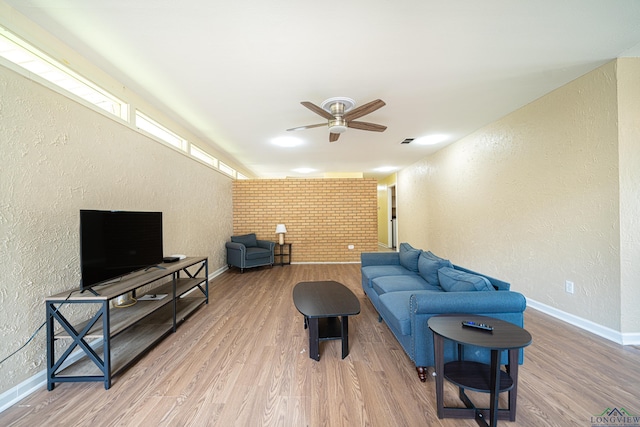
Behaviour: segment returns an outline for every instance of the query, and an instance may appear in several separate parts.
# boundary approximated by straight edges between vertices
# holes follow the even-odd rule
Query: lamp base
[[[283,233],[279,233],[279,245],[283,245],[284,243],[284,235]]]

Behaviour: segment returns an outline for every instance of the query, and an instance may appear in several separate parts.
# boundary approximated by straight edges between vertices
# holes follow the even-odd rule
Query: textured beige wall
[[[261,239],[276,241],[277,237],[275,233],[276,224],[281,223],[286,225],[287,231],[285,241],[292,244],[292,262],[359,262],[361,252],[377,251],[376,183],[375,179],[286,179],[240,180],[235,181],[233,186],[234,234],[243,234],[253,232]],[[349,250],[347,245],[353,245],[355,249]]]
[[[166,254],[180,253],[209,256],[211,271],[225,265],[224,242],[232,232],[232,184],[229,178],[100,114],[0,66],[0,260],[0,360],[21,346],[45,319],[44,299],[47,295],[79,287],[79,209],[162,210],[164,223],[164,250]],[[45,333],[44,328],[27,347],[0,366],[0,394],[46,368]]]
[[[619,134],[620,187],[621,261],[621,280],[622,332],[640,334],[640,152],[640,58],[623,58],[618,60]]]
[[[537,301],[619,331],[621,315],[618,141],[615,63],[609,63],[489,125],[398,173],[400,239],[450,259],[455,263],[511,282],[514,289]],[[565,293],[565,279],[575,282],[575,295]]]

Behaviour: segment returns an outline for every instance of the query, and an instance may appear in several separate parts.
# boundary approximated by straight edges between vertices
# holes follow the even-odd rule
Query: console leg
[[[427,367],[421,366],[416,367],[416,368],[419,378],[421,382],[426,382],[427,374]]]

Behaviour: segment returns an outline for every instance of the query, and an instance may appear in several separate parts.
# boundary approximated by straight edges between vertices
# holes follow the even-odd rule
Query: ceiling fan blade
[[[382,132],[386,130],[387,127],[382,125],[372,123],[356,121],[349,121],[351,122],[347,122],[347,127],[361,130],[370,131]]]
[[[344,119],[348,121],[351,120],[356,119],[365,115],[369,114],[378,109],[386,105],[384,101],[377,99],[354,109],[348,112],[344,115]]]
[[[328,124],[326,123],[321,123],[319,124],[315,124],[311,125],[301,126],[293,128],[287,129],[287,131],[294,131],[303,130],[307,129],[320,127],[324,126],[328,126]]]
[[[332,143],[337,141],[340,135],[339,133],[330,133],[329,137],[329,141]]]
[[[310,102],[304,101],[301,104],[312,111],[321,116],[327,119],[332,120],[334,119],[333,115],[320,107]]]

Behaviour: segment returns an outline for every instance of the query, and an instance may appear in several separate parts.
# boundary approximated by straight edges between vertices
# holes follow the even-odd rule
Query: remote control
[[[462,325],[466,327],[474,328],[490,332],[493,331],[493,327],[489,325],[483,323],[479,323],[471,321],[464,321],[463,320]]]

